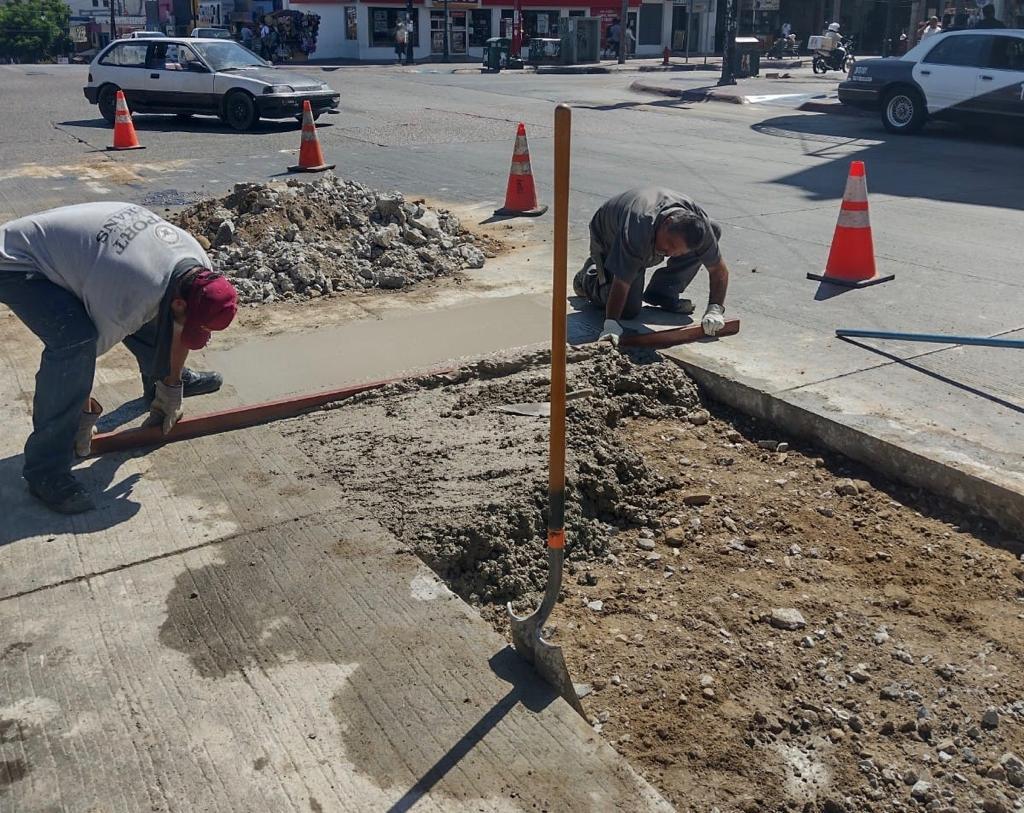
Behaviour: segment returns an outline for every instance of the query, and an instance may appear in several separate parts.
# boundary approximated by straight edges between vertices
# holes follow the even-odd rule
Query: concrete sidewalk
[[[20,480],[21,444],[30,427],[28,407],[38,347],[11,315],[0,313],[0,390],[7,394],[0,408],[0,501],[6,514],[0,538],[0,804],[3,810],[333,811],[667,811],[672,809],[566,703],[552,694],[485,623],[373,519],[352,514],[337,484],[314,469],[275,424],[140,452],[92,460],[80,467],[83,480],[100,499],[98,511],[72,518],[53,515],[32,502]],[[128,367],[105,364],[96,393],[111,408],[135,398],[139,383]]]
[[[640,79],[630,84],[630,89],[636,93],[654,95],[690,102],[722,102],[732,104],[753,104],[782,106],[804,111],[856,115],[873,115],[839,103],[836,87],[837,81],[803,75],[807,71],[762,70],[761,76],[739,79],[735,85],[720,86],[704,77],[683,77]]]

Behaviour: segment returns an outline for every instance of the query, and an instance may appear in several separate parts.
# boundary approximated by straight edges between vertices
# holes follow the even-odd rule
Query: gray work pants
[[[644,301],[656,306],[672,306],[696,276],[701,264],[696,254],[691,253],[680,257],[669,258],[666,265],[655,270],[647,285],[647,270],[641,271],[631,284],[622,315],[623,319],[632,319],[639,315]],[[584,295],[591,304],[601,308],[606,306],[611,291],[613,279],[605,274],[599,253],[596,257],[592,254],[585,267],[582,287]]]

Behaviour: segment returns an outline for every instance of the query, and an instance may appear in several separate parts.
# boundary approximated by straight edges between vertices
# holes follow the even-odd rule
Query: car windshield
[[[198,51],[214,71],[220,71],[252,67],[265,67],[269,64],[249,50],[232,41],[195,43],[192,46]]]

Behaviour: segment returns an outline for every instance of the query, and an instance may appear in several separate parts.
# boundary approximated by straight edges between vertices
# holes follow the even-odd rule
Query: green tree
[[[21,61],[38,61],[45,58],[56,56],[65,45],[69,22],[70,10],[64,0],[12,0],[4,5],[0,5],[0,57],[14,57]]]

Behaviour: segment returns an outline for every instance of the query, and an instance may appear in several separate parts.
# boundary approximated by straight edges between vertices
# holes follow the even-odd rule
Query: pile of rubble
[[[172,219],[195,235],[210,255],[216,268],[227,274],[237,288],[242,303],[268,303],[279,299],[303,300],[345,290],[398,289],[426,280],[453,275],[467,268],[481,268],[490,252],[462,227],[458,218],[448,211],[429,209],[420,201],[407,201],[399,193],[382,193],[330,174],[311,182],[293,179],[283,182],[237,184],[229,196],[189,206]]]

